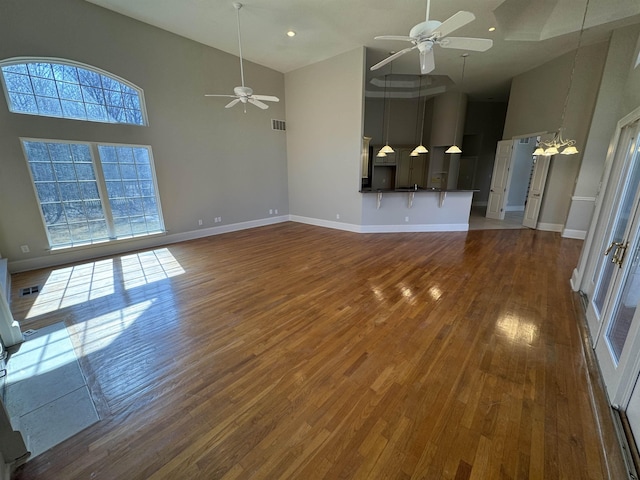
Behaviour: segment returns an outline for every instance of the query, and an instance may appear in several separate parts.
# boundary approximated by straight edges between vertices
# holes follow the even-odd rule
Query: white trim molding
[[[423,224],[403,225],[405,224],[393,225],[386,224],[382,225],[364,225],[350,224],[307,217],[291,215],[290,220],[295,222],[353,232],[354,233],[405,233],[428,232],[456,232],[469,230],[469,224]]]
[[[583,240],[586,238],[587,231],[585,230],[564,229],[561,236],[564,238],[569,238]]]
[[[558,232],[562,232],[565,225],[561,224],[542,223],[538,223],[536,229],[538,230],[545,231]]]

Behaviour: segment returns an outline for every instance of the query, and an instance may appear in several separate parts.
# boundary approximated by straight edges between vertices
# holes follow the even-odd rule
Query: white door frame
[[[498,141],[490,185],[490,189],[485,217],[500,220],[504,220],[507,201],[511,184],[515,149],[516,142],[525,138],[533,138],[540,137],[540,139],[550,140],[554,135],[543,131],[534,133],[514,136],[511,139]],[[501,145],[506,148],[507,142],[510,142],[510,156],[506,166],[507,169],[506,174],[505,184],[498,188],[502,188],[502,199],[499,192],[492,191],[497,187],[493,184],[496,176]],[[491,205],[497,203],[493,211],[490,211]]]
[[[503,220],[505,216],[505,206],[508,196],[508,191],[512,173],[512,167],[515,140],[502,140],[497,143],[494,165],[487,204],[486,217],[498,220]]]
[[[594,210],[577,266],[572,275],[572,285],[575,291],[581,290],[590,299],[595,287],[593,277],[598,264],[599,256],[603,250],[602,246],[608,225],[609,214],[601,216],[601,212],[610,212],[615,198],[615,188],[610,188],[609,183],[611,178],[618,179],[624,162],[614,163],[622,130],[628,125],[640,119],[640,106],[619,121],[608,148],[601,179],[594,204]]]

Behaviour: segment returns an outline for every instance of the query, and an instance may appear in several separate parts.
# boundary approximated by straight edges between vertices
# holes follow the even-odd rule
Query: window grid
[[[61,247],[107,240],[109,238],[105,219],[99,207],[100,201],[89,145],[81,144],[69,144],[54,142],[41,142],[25,141],[24,146],[38,198],[40,202],[43,219],[51,245]]]
[[[146,124],[141,92],[108,74],[88,69],[92,67],[64,63],[35,61],[20,63],[9,61],[0,66],[10,111],[14,112],[89,121],[142,125]]]
[[[142,146],[109,145],[35,140],[22,140],[24,148],[51,248],[67,247],[158,233],[164,230],[156,187],[150,148]],[[99,168],[94,163],[92,151],[97,153]]]
[[[136,235],[150,231],[154,231],[160,229],[160,222],[155,194],[152,169],[148,149],[140,147],[105,145],[98,146],[105,179],[116,235]]]

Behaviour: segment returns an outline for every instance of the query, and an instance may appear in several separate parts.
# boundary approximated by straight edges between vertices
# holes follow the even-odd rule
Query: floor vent
[[[29,287],[23,288],[20,291],[20,296],[22,297],[39,293],[40,289],[40,287],[36,285],[36,286]]]
[[[284,131],[286,130],[286,126],[285,121],[273,119],[271,119],[272,126],[272,130]]]
[[[29,329],[23,332],[24,337],[25,336],[29,336],[34,334],[38,331],[33,329]]]

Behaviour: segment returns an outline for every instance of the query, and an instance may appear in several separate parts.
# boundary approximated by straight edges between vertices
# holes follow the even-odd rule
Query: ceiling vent
[[[271,119],[272,129],[273,130],[284,131],[286,130],[286,126],[285,121],[281,120]]]

